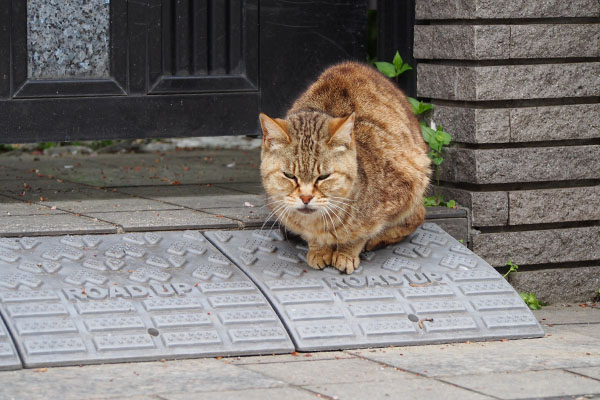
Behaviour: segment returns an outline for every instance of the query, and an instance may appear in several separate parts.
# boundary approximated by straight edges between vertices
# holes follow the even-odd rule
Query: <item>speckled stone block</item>
[[[473,101],[534,99],[600,96],[600,62],[585,63],[516,65],[476,66],[463,66],[428,64],[418,64],[418,71],[417,94],[421,97],[427,97],[436,99]]]
[[[109,0],[70,0],[66,1],[52,0],[27,0],[27,7],[28,77],[34,79],[54,79],[67,77],[88,78],[98,78],[109,77]]]

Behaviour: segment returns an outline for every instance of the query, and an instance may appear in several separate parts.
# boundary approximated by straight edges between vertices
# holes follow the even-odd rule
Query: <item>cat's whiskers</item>
[[[260,232],[262,233],[263,230],[265,225],[267,224],[273,215],[277,215],[276,213],[284,207],[287,205],[283,204],[280,204],[270,213],[261,227]],[[270,229],[271,231],[272,229],[274,224],[273,224]],[[277,221],[277,220],[278,219],[274,220]]]
[[[339,215],[335,212],[333,208],[329,208],[326,204],[325,207],[325,208],[333,213],[337,218],[340,222],[340,223],[345,230],[348,236],[351,236],[350,233],[347,228],[346,225]]]
[[[349,204],[344,203],[337,200],[329,199],[329,203],[333,205],[335,204],[336,205],[341,208],[347,207],[360,215],[364,216],[365,215],[361,210],[356,207]]]
[[[348,217],[353,218],[353,215],[347,210],[339,205],[334,203],[335,202],[331,202],[327,203],[327,206],[330,206],[335,209],[341,211],[345,213]]]

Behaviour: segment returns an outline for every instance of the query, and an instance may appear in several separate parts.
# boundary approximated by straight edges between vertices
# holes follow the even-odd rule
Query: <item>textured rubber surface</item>
[[[298,350],[307,351],[393,345],[405,345],[544,336],[543,330],[536,319],[515,291],[492,267],[434,224],[426,223],[401,243],[370,253],[365,253],[359,269],[349,276],[329,267],[320,271],[312,269],[304,262],[307,248],[302,244],[286,241],[278,231],[205,232],[205,236],[245,271],[257,284],[269,299],[286,325]]]
[[[9,334],[2,320],[0,318],[0,370],[10,370],[21,369],[22,365],[20,360],[17,354],[15,347]]]
[[[0,238],[0,310],[11,332],[26,367],[46,366],[207,356],[217,356],[290,352],[294,350],[291,340],[274,311],[255,285],[196,231],[114,235],[46,237],[13,239]]]

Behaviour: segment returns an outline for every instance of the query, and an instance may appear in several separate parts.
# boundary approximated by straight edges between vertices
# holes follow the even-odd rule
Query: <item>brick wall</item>
[[[437,105],[432,118],[454,136],[455,145],[448,151],[442,167],[443,193],[471,209],[474,234],[471,239],[473,250],[495,266],[503,266],[509,258],[521,266],[520,273],[512,277],[511,282],[520,290],[533,290],[543,300],[550,302],[592,299],[600,284],[600,0],[416,0],[416,24],[414,35],[414,55],[418,62],[417,94]]]

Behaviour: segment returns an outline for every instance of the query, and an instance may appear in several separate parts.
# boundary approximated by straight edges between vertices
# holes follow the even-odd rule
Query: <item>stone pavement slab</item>
[[[400,347],[350,351],[354,355],[379,362],[421,375],[433,377],[454,376],[466,374],[491,374],[504,372],[600,366],[600,342],[595,338],[575,332],[570,325],[569,328],[545,327],[548,332],[545,338],[519,340],[483,342],[463,344],[453,344],[407,347]],[[591,329],[600,329],[600,324]]]
[[[114,212],[93,212],[85,214],[89,217],[97,219],[118,226],[126,232],[167,230],[225,228],[240,228],[241,222],[225,217],[219,217],[203,212],[185,209],[172,209],[170,210],[136,211]]]
[[[503,399],[519,399],[570,396],[581,396],[587,394],[594,394],[600,397],[600,381],[588,378],[565,371],[558,370],[532,371],[515,370],[515,371],[481,375],[464,375],[442,378],[447,382],[476,391]]]
[[[600,366],[596,366],[598,367],[588,367],[576,368],[572,368],[566,369],[571,372],[572,372],[592,378],[597,380],[600,381]]]
[[[237,365],[256,364],[267,364],[276,362],[279,363],[293,363],[305,361],[328,360],[335,360],[351,358],[356,358],[356,356],[345,351],[322,351],[313,353],[305,352],[293,352],[289,354],[283,354],[273,357],[269,355],[259,356],[251,356],[237,357],[223,358],[224,362],[226,362]]]
[[[299,388],[291,387],[286,387],[282,388],[258,389],[245,389],[230,391],[226,391],[194,393],[184,392],[176,393],[161,394],[160,400],[190,400],[196,396],[203,399],[226,400],[267,400],[274,399],[297,400],[315,400],[317,397],[316,393]]]
[[[28,215],[5,217],[0,218],[0,236],[10,237],[15,236],[63,235],[75,232],[78,234],[88,234],[117,233],[117,225],[97,219],[93,216],[80,216],[72,214],[60,213],[46,215]]]
[[[29,202],[25,202],[21,200],[14,199],[13,197],[0,195],[0,217],[35,215],[41,215],[62,214],[65,212],[58,210],[53,210],[52,206],[48,206],[41,204]],[[2,226],[1,222],[0,226]]]
[[[304,386],[304,388],[320,393],[333,399],[346,400],[360,399],[377,400],[402,399],[433,399],[456,400],[481,400],[494,398],[470,390],[466,390],[455,385],[445,383],[433,380],[421,379],[399,379],[394,381],[347,383],[337,383]]]
[[[285,383],[248,370],[213,359],[200,359],[169,362],[152,362],[146,363],[101,365],[81,367],[69,367],[0,372],[0,385],[3,399],[11,399],[46,400],[50,398],[59,398],[63,400],[114,399],[167,398],[172,393],[187,393],[190,399],[197,398],[204,392],[280,387],[286,386]]]
[[[536,315],[543,324],[569,324],[580,323],[583,321],[586,323],[600,323],[600,307],[594,307],[587,304],[567,304],[565,305],[557,304],[555,305],[547,306],[535,312]]]
[[[294,362],[293,366],[288,363],[249,364],[242,367],[297,386],[346,383],[370,382],[418,379],[416,375],[398,370],[392,367],[387,367],[380,364],[357,358],[350,358],[327,360],[310,360],[308,358],[303,361]]]
[[[156,210],[173,209],[182,208],[175,205],[166,204],[159,201],[132,196],[127,194],[114,192],[110,190],[85,187],[53,194],[43,201],[38,203],[64,211],[83,214],[97,212],[112,212]],[[40,200],[35,198],[33,201]]]

